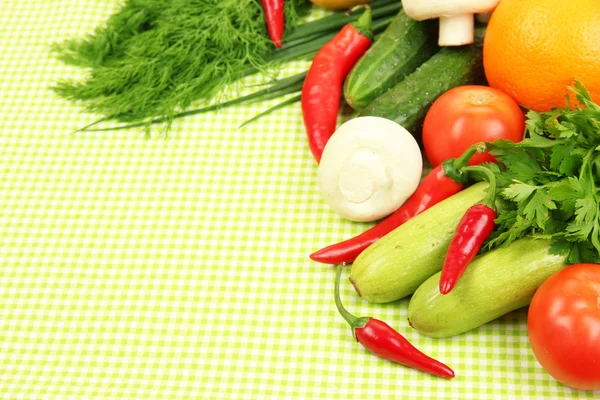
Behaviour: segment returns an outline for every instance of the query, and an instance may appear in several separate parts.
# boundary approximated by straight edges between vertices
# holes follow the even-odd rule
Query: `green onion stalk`
[[[168,130],[174,120],[237,105],[286,97],[300,92],[306,72],[283,78],[271,80],[254,93],[222,102],[215,100],[226,95],[226,90],[241,79],[257,73],[272,77],[287,63],[298,60],[310,60],[345,24],[358,20],[361,10],[332,13],[322,18],[298,24],[310,6],[306,0],[285,1],[286,31],[281,49],[274,49],[266,32],[262,7],[254,0],[239,0],[231,3],[218,0],[149,0],[143,2],[128,0],[104,25],[82,39],[70,40],[57,44],[53,48],[58,58],[68,64],[85,68],[89,71],[85,80],[66,79],[58,82],[52,89],[60,96],[84,105],[85,111],[105,116],[78,131],[105,131],[164,124]],[[373,13],[373,26],[376,33],[384,30],[401,8],[401,2],[394,0],[375,0],[369,4]],[[257,116],[257,118],[293,102],[294,96]],[[97,127],[106,122],[122,122],[120,126]],[[199,108],[190,108],[197,101],[210,103]]]

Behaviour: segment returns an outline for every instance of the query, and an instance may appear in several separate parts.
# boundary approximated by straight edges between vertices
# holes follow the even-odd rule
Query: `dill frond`
[[[266,73],[280,66],[272,58],[273,46],[268,36],[261,4],[256,0],[127,0],[120,9],[92,33],[80,39],[66,41],[52,47],[59,59],[66,63],[89,69],[85,80],[62,80],[52,89],[63,98],[83,103],[86,111],[103,115],[123,122],[142,121],[154,118],[172,119],[174,115],[186,109],[196,100],[209,100],[238,79],[253,71]],[[286,23],[288,28],[294,26],[300,14],[307,9],[305,0],[286,1]]]

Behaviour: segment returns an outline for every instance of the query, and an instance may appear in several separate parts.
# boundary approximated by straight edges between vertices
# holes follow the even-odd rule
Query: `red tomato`
[[[556,273],[546,280],[535,293],[528,312],[528,325],[529,339],[535,356],[543,368],[558,381],[577,389],[594,390],[600,389],[600,265],[592,264],[578,264],[566,268]]]
[[[424,149],[429,162],[435,167],[447,159],[459,157],[470,145],[483,141],[492,141],[501,138],[517,142],[523,139],[525,128],[525,121],[523,113],[519,106],[510,96],[499,90],[484,86],[468,85],[454,88],[440,96],[432,105],[425,118],[422,133]],[[488,161],[493,161],[493,157],[487,153],[473,155],[469,164],[473,165]]]

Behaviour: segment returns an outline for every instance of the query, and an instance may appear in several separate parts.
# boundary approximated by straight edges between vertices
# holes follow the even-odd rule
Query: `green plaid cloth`
[[[82,114],[79,106],[60,100],[47,88],[59,79],[79,72],[56,61],[48,51],[51,43],[91,31],[116,9],[118,1],[85,0],[4,0],[0,8],[0,341],[0,399],[345,399],[349,398],[482,399],[595,398],[599,393],[573,391],[550,378],[535,360],[528,343],[525,311],[514,312],[473,332],[438,341],[419,335],[406,324],[406,301],[385,305],[371,305],[358,298],[346,280],[342,290],[343,302],[353,312],[386,320],[426,353],[449,364],[458,374],[454,380],[443,380],[376,358],[355,342],[345,321],[338,315],[333,302],[333,270],[307,258],[313,250],[363,231],[369,224],[350,223],[334,215],[323,202],[316,185],[316,165],[306,144],[299,105],[289,106],[241,130],[237,126],[272,103],[247,106],[177,121],[168,137],[145,138],[140,131],[75,134],[71,133],[99,116]],[[309,64],[297,63],[289,73],[302,71]]]

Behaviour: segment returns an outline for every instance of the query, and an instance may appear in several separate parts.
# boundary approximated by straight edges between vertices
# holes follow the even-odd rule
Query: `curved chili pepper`
[[[468,265],[476,255],[485,241],[493,231],[495,225],[496,213],[493,209],[483,204],[476,204],[468,209],[460,221],[455,234],[450,244],[443,266],[439,285],[440,293],[444,295],[451,291],[462,276]]]
[[[353,262],[360,253],[373,243],[415,216],[430,208],[441,201],[457,193],[463,188],[463,184],[459,184],[444,175],[444,171],[441,165],[432,170],[423,180],[411,197],[397,210],[378,224],[357,236],[326,247],[310,255],[311,259],[318,262],[330,264],[347,263]]]
[[[324,148],[328,140],[335,131],[343,82],[352,67],[371,45],[372,40],[371,21],[372,23],[371,12],[368,7],[365,12],[356,22],[344,26],[338,34],[329,42],[323,46],[315,56],[303,85],[301,96],[302,112],[310,149],[317,162],[319,162]]]
[[[335,283],[335,300],[338,311],[349,324],[357,341],[374,354],[386,359],[418,370],[444,378],[453,378],[455,375],[453,370],[444,364],[426,355],[420,351],[411,344],[399,333],[384,322],[370,317],[357,317],[349,313],[343,306],[341,302],[339,288],[340,281],[343,265],[341,264],[337,267]]]
[[[262,0],[262,5],[265,13],[265,17],[270,38],[277,48],[281,48],[285,22],[284,19],[284,0]]]
[[[439,285],[439,290],[442,295],[448,294],[454,287],[465,271],[469,264],[477,254],[484,243],[494,230],[497,214],[493,206],[495,199],[496,185],[494,176],[487,168],[480,166],[462,167],[463,172],[473,171],[477,170],[484,173],[488,178],[490,185],[487,202],[490,205],[482,204],[477,204],[469,208],[462,217],[456,229],[456,232],[451,241],[443,264]]]

